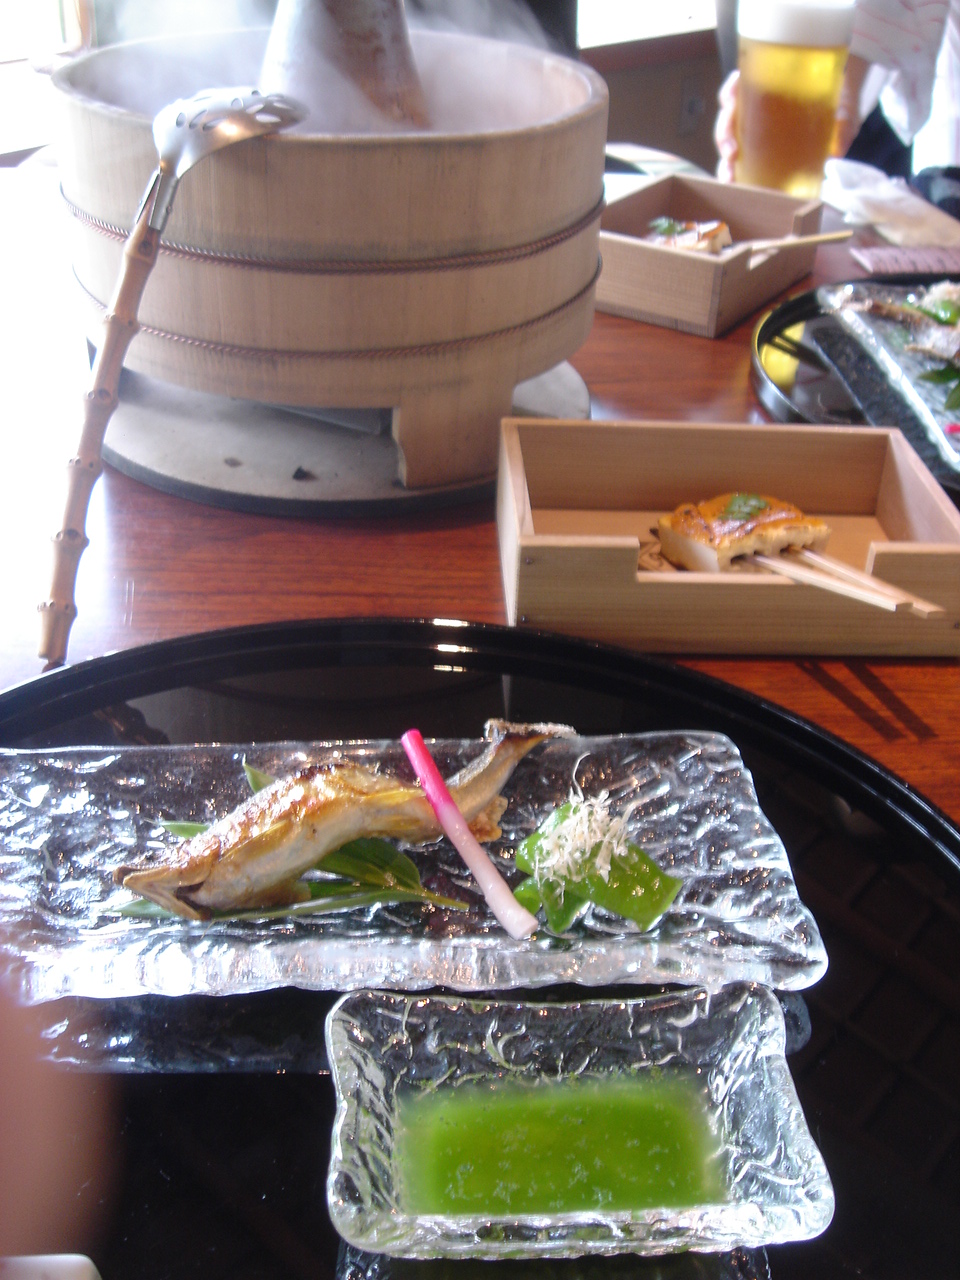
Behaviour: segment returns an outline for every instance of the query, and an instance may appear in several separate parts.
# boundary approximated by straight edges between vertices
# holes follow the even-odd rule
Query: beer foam
[[[739,0],[738,15],[738,31],[741,36],[761,42],[816,48],[828,48],[846,46],[851,40],[856,0]]]

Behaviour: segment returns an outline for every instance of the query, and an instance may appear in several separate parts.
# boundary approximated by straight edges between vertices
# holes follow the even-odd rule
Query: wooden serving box
[[[705,336],[717,336],[811,271],[817,246],[801,244],[756,253],[747,241],[817,233],[823,208],[819,201],[801,200],[773,191],[724,183],[711,179],[678,174],[651,180],[635,192],[608,204],[601,218],[600,249],[603,264],[596,295],[596,309]],[[715,254],[668,248],[644,242],[652,220],[662,216],[689,221],[721,220],[728,224],[735,244]]]
[[[654,422],[584,422],[511,418],[502,423],[497,512],[502,576],[509,621],[654,652],[855,655],[960,655],[960,515],[899,431],[885,428],[800,427]],[[925,618],[904,610],[893,613],[779,576],[742,558],[721,574],[680,571],[662,560],[655,531],[658,517],[685,501],[700,501],[728,491],[758,492],[782,498],[830,523],[829,555],[943,607],[946,612]]]

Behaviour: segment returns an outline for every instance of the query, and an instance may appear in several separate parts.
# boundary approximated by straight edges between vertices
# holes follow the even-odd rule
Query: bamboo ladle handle
[[[85,527],[92,489],[102,470],[102,447],[106,429],[117,403],[120,376],[128,346],[139,329],[138,312],[146,283],[156,261],[161,233],[149,226],[151,203],[146,201],[124,247],[122,268],[102,325],[102,335],[92,370],[92,385],[84,400],[83,423],[77,453],[68,463],[66,500],[61,528],[53,539],[53,566],[50,596],[38,606],[42,621],[39,656],[46,661],[46,670],[64,663],[70,631],[77,613],[75,590],[79,560],[88,543]]]
[[[207,90],[167,105],[154,119],[153,132],[159,155],[159,164],[150,180],[124,249],[121,271],[104,320],[102,337],[93,368],[93,384],[85,399],[83,425],[77,454],[68,465],[67,495],[62,526],[54,538],[52,584],[48,598],[41,603],[41,639],[39,654],[49,669],[64,663],[70,631],[77,612],[75,592],[79,560],[88,543],[85,527],[91,492],[102,469],[102,447],[106,428],[117,404],[120,378],[126,352],[139,327],[138,312],[146,283],[156,261],[161,237],[180,178],[192,165],[221,148],[285,128],[304,118],[304,108],[280,94],[263,95],[259,90],[242,87]]]

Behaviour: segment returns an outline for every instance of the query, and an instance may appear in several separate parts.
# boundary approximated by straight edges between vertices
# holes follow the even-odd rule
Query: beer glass
[[[820,191],[825,161],[831,152],[838,103],[854,18],[855,0],[740,0],[738,16],[739,65],[740,75],[737,104],[738,154],[735,167],[735,181],[782,190],[798,197],[816,197]]]

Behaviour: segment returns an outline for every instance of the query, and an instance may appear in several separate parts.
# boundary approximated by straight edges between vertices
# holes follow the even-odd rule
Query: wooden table
[[[390,518],[295,520],[230,513],[161,494],[108,469],[94,491],[78,585],[79,616],[71,636],[70,661],[183,634],[247,623],[342,616],[453,617],[497,624],[505,621],[492,499]],[[0,520],[6,556],[0,626],[0,689],[39,674],[37,601],[48,591],[49,537],[60,523],[64,462],[73,452],[79,432],[78,389],[85,383],[84,352],[76,318],[66,306],[51,305],[50,282],[67,277],[67,228],[51,238],[23,202],[3,198],[37,176],[0,170],[4,269],[12,276],[1,334],[8,407],[0,472]],[[960,822],[960,663],[954,660],[680,657],[686,664],[742,687],[812,720],[884,763]],[[572,361],[591,389],[594,417],[736,422],[766,420],[749,384],[751,320],[718,340],[704,339],[598,314],[591,336]],[[845,245],[820,248],[815,276],[797,286],[859,275]]]

